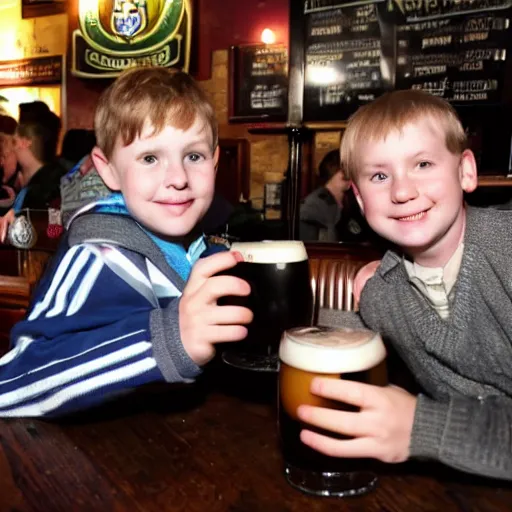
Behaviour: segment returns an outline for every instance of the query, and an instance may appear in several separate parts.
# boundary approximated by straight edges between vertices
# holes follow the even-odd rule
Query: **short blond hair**
[[[419,90],[402,90],[386,93],[371,103],[362,107],[350,118],[346,129],[343,134],[340,149],[340,155],[343,169],[347,178],[352,180],[357,177],[360,155],[360,142],[370,142],[382,140],[392,131],[400,131],[409,123],[428,118],[435,123],[444,131],[446,146],[449,151],[454,154],[460,154],[468,147],[466,135],[455,109],[443,99]]]
[[[168,125],[181,130],[188,130],[198,117],[211,129],[213,148],[217,147],[218,133],[217,121],[214,110],[205,93],[191,76],[183,72],[163,67],[144,67],[131,69],[122,73],[101,95],[96,109],[94,125],[98,148],[102,150],[106,157],[110,159],[118,139],[125,146],[130,145],[141,134],[146,122],[150,122],[154,129],[154,134],[158,134]]]

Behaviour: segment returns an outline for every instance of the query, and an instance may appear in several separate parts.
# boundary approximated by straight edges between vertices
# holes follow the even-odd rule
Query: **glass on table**
[[[363,494],[373,489],[377,482],[377,474],[371,469],[372,461],[361,459],[346,459],[331,457],[320,453],[302,443],[300,439],[301,430],[306,429],[339,439],[346,438],[317,428],[300,421],[297,415],[298,406],[305,404],[340,410],[356,410],[353,406],[314,395],[310,391],[311,381],[316,377],[353,380],[382,386],[387,384],[387,374],[385,361],[386,351],[380,335],[369,330],[337,329],[325,327],[298,327],[284,332],[279,349],[280,365],[279,378],[278,411],[279,434],[284,460],[285,477],[292,486],[310,494],[326,496],[353,496]]]
[[[252,310],[254,318],[248,329],[248,336],[240,342],[229,344],[222,354],[223,361],[231,366],[248,370],[274,372],[278,371],[278,348],[282,333],[292,327],[311,324],[313,309],[313,298],[310,280],[308,257],[304,244],[300,241],[264,241],[260,242],[234,242],[230,250],[240,252],[245,260],[225,273],[239,277],[247,281],[252,288],[249,297],[229,297],[219,300],[219,304],[237,304],[245,306]]]

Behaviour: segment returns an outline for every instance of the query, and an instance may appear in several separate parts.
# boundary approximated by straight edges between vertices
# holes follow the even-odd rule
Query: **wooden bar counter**
[[[19,419],[0,420],[0,511],[87,512],[129,511],[160,512],[172,511],[197,512],[284,512],[288,511],[393,512],[499,512],[512,510],[512,490],[509,482],[492,481],[452,471],[438,464],[417,462],[398,465],[382,465],[379,487],[367,496],[342,499],[311,497],[291,488],[284,479],[276,429],[276,385],[274,376],[240,374],[218,363],[213,365],[195,384],[151,387],[121,398],[102,407],[65,419],[50,421]]]

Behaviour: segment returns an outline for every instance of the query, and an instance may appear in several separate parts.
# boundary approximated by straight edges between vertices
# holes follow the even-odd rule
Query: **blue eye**
[[[143,157],[143,162],[147,164],[152,164],[156,163],[157,159],[154,155],[147,155]]]
[[[188,155],[187,156],[188,160],[194,163],[201,161],[201,160],[205,158],[200,154],[198,153],[192,153]]]
[[[380,182],[384,181],[387,177],[385,174],[381,173],[376,173],[371,177],[371,181],[374,182]]]

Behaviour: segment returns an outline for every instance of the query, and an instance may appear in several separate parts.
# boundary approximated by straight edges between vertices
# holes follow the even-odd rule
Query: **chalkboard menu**
[[[397,59],[396,64],[396,89],[411,88],[423,89],[457,104],[501,103],[503,99],[507,55],[509,51],[511,32],[511,3],[506,0],[450,0],[426,2],[402,0],[390,0],[387,10],[396,16]]]
[[[497,105],[512,100],[507,81],[510,71],[510,53],[512,42],[512,0],[398,0],[366,1],[306,0],[304,9],[305,57],[304,120],[344,120],[361,105],[374,99],[387,90],[417,88],[445,98],[456,106],[475,105]]]
[[[257,45],[238,46],[231,49],[230,60],[231,79],[230,84],[231,92],[230,121],[285,121],[287,113],[288,75],[288,51],[284,45],[274,44],[270,45],[261,44]]]
[[[344,119],[361,104],[371,101],[388,89],[392,87],[393,71],[393,25],[385,21],[380,13],[385,6],[382,2],[334,2],[330,0],[308,0],[305,5],[305,65],[304,116],[305,120],[319,120]]]

